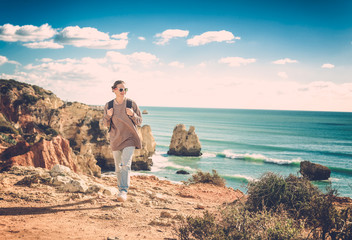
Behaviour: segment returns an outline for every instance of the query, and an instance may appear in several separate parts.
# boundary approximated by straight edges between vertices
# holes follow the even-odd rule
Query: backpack
[[[131,99],[127,99],[126,102],[126,108],[132,108],[132,101]],[[114,99],[108,102],[108,109],[114,108],[113,107],[113,105]],[[110,120],[110,126],[108,132],[112,131],[111,130],[111,127],[113,123],[112,122],[112,117]]]

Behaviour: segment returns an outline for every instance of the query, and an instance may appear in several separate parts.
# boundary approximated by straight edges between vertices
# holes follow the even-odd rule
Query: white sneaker
[[[117,197],[117,199],[119,202],[123,202],[127,200],[127,192],[125,191],[120,191],[120,192]]]

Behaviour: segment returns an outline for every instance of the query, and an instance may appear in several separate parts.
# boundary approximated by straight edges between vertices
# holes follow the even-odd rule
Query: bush
[[[47,135],[49,135],[53,137],[57,136],[58,134],[58,132],[54,129],[47,125],[43,124],[38,124],[38,128],[42,131]]]
[[[207,212],[204,213],[203,217],[188,217],[182,220],[180,227],[176,229],[176,233],[181,240],[200,239],[214,240],[217,239],[225,240],[236,239],[275,239],[279,240],[302,239],[301,233],[303,228],[302,224],[296,222],[292,219],[283,211],[277,212],[264,210],[257,212],[249,212],[244,206],[239,205],[228,207],[222,211],[217,221],[216,216]]]
[[[17,145],[15,144],[17,143],[15,139],[10,135],[9,136],[2,133],[0,133],[1,138],[0,139],[0,140],[5,142],[6,143],[13,145]]]
[[[197,173],[193,174],[191,178],[187,181],[187,183],[192,184],[201,183],[212,184],[218,186],[224,187],[226,183],[225,179],[224,179],[218,174],[216,170],[212,170],[212,174],[203,172],[200,170],[198,170]]]
[[[248,184],[248,193],[247,202],[242,205],[233,205],[226,208],[218,215],[211,214],[207,212],[201,217],[188,217],[182,220],[180,227],[176,230],[178,237],[183,240],[194,239],[278,239],[339,239],[343,240],[352,239],[352,207],[338,209],[334,204],[337,192],[329,187],[327,193],[323,193],[308,180],[291,175],[285,178],[273,173],[266,173],[257,181],[253,181]],[[199,172],[193,176],[192,182],[201,182],[201,179],[205,179],[209,178],[209,174]]]
[[[31,105],[35,105],[39,99],[39,98],[36,97],[32,95],[30,95],[26,93],[24,93],[21,98],[17,99],[13,104],[15,108],[16,108],[21,105],[27,106]]]
[[[0,131],[1,133],[16,134],[16,135],[19,134],[17,130],[8,122],[6,121],[2,121],[2,119],[0,119]]]
[[[263,175],[258,181],[253,181],[248,184],[248,195],[247,206],[250,210],[255,211],[261,210],[265,207],[274,210],[282,204],[285,208],[288,211],[297,218],[310,216],[314,210],[312,208],[312,201],[317,200],[321,194],[321,191],[308,180],[304,178],[299,178],[293,175],[289,175],[285,180],[282,176],[269,172]]]
[[[248,183],[248,199],[246,203],[246,208],[250,211],[256,212],[266,208],[275,211],[280,207],[289,213],[291,217],[297,220],[304,219],[307,227],[311,229],[311,234],[314,239],[326,239],[328,235],[332,239],[337,239],[333,236],[348,236],[347,238],[339,237],[342,239],[348,239],[352,236],[349,232],[352,224],[347,218],[351,219],[351,215],[347,216],[337,210],[333,202],[336,197],[336,190],[330,189],[325,194],[312,184],[309,180],[291,175],[284,179],[283,177],[269,172],[265,174],[257,181]]]

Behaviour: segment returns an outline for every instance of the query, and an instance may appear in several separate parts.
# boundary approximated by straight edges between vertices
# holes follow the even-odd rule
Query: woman
[[[110,138],[110,144],[113,154],[115,165],[115,169],[117,176],[117,183],[119,190],[118,201],[122,202],[127,200],[127,194],[130,183],[130,174],[132,159],[135,148],[140,149],[141,147],[141,142],[136,127],[141,125],[142,121],[141,113],[136,103],[132,100],[126,98],[127,89],[124,81],[118,80],[113,84],[112,89],[116,96],[116,98],[109,103],[106,104],[104,110],[104,116],[103,121],[105,126],[109,128]]]

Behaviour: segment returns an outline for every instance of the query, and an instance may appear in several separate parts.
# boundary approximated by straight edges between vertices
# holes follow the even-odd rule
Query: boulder
[[[186,175],[190,174],[190,173],[184,170],[179,170],[175,173],[177,174],[181,174]]]
[[[68,192],[79,192],[83,193],[87,192],[88,188],[89,188],[85,181],[81,180],[76,180],[72,179],[71,181],[63,185],[62,184],[61,190]]]
[[[148,114],[148,111],[147,110],[143,110],[142,113],[143,114]]]
[[[319,164],[312,163],[308,161],[302,161],[300,164],[300,172],[302,175],[302,176],[307,178],[310,180],[328,180],[331,174],[331,170],[327,167]]]
[[[169,155],[186,156],[200,156],[202,155],[201,150],[201,144],[196,133],[195,132],[195,128],[194,126],[190,126],[189,130],[187,132],[185,125],[181,124],[178,124],[174,129],[170,144],[168,153]]]
[[[56,177],[60,176],[65,177],[69,177],[75,179],[81,179],[79,175],[73,172],[72,172],[70,168],[62,165],[56,164],[49,172],[51,176],[52,177]]]
[[[43,184],[52,186],[61,191],[75,193],[83,193],[87,194],[94,193],[99,193],[108,196],[117,195],[119,190],[115,187],[110,186],[106,186],[95,181],[95,177],[88,177],[84,175],[80,175],[74,172],[69,168],[65,166],[61,165],[55,165],[50,171],[46,169],[40,168],[35,168],[32,166],[14,166],[10,168],[8,172],[12,174],[19,175],[24,175],[24,178],[17,182],[16,185],[28,186],[32,186],[32,184]]]

